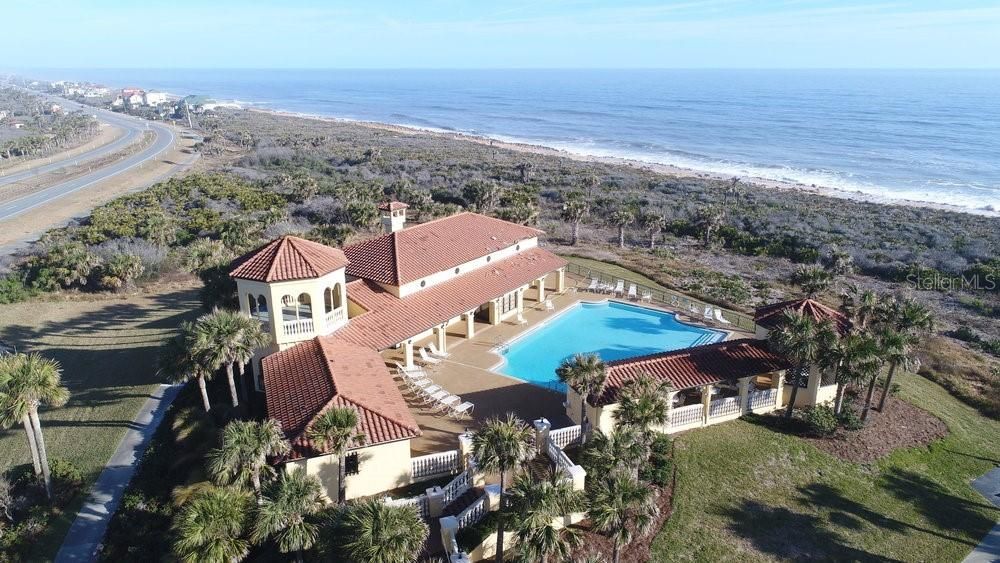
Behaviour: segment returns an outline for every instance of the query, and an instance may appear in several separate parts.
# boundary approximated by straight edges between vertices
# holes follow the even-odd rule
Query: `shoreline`
[[[890,197],[867,193],[859,190],[850,190],[771,179],[748,175],[732,175],[623,157],[588,154],[531,143],[500,139],[488,136],[372,121],[250,106],[240,106],[243,111],[256,112],[285,117],[291,117],[331,123],[352,124],[379,130],[412,135],[424,135],[453,140],[470,142],[485,146],[543,156],[560,157],[578,161],[631,167],[669,176],[730,181],[735,177],[751,188],[785,190],[868,203],[914,207],[997,218],[1000,217],[1000,210],[964,207],[950,204]]]

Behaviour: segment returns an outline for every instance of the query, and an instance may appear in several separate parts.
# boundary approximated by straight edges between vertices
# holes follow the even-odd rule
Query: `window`
[[[809,371],[810,371],[809,366],[804,366],[797,374],[794,368],[787,371],[786,370],[785,383],[789,385],[796,385],[800,388],[804,388],[808,387]]]
[[[342,291],[341,284],[337,283],[339,284],[335,284],[333,291],[333,304],[334,308],[338,308],[342,307]]]
[[[420,283],[420,287],[422,288],[426,286],[426,280],[422,280]]]
[[[491,256],[487,256],[486,259],[486,261],[488,264],[491,260]]]
[[[521,247],[518,243],[518,245],[516,245],[515,250],[518,251],[522,248]]]
[[[344,471],[345,475],[354,475],[359,474],[360,470],[360,462],[358,453],[351,453],[345,456],[345,464]]]
[[[499,301],[499,313],[502,315],[507,313],[516,309],[517,303],[517,292],[515,291],[502,296]]]
[[[454,272],[456,275],[460,273],[460,268],[455,268]]]

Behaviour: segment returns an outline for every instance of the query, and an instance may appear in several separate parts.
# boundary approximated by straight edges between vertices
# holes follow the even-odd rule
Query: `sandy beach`
[[[427,129],[393,124],[333,117],[297,112],[249,107],[243,107],[247,111],[336,123],[349,123],[375,129],[410,135],[423,135],[470,142],[507,150],[566,158],[582,162],[591,162],[632,167],[675,177],[689,177],[706,178],[728,181],[734,177],[707,171],[625,158],[580,153],[534,144],[507,141],[473,134]],[[1000,210],[984,209],[972,209],[961,206],[887,197],[858,191],[851,191],[823,186],[781,181],[753,176],[736,176],[743,183],[753,188],[789,190],[851,200],[891,205],[902,205],[994,217],[1000,217]]]

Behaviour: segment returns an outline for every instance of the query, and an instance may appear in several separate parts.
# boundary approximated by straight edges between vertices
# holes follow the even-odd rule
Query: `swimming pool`
[[[501,351],[504,361],[493,370],[549,389],[564,391],[565,387],[557,378],[555,370],[564,359],[578,353],[597,353],[605,362],[631,357],[673,350],[720,341],[725,337],[725,332],[694,326],[677,321],[675,314],[618,302],[586,303],[580,302],[543,324],[517,338]]]

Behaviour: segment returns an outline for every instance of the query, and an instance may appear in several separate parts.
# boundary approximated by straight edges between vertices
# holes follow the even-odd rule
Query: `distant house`
[[[0,121],[1,121],[5,120],[8,116],[8,112],[5,110],[0,110]]]
[[[83,96],[89,98],[93,98],[104,97],[110,95],[110,89],[106,87],[100,86],[92,86],[94,87],[89,87],[84,90]]]
[[[154,106],[162,104],[168,101],[166,93],[160,92],[154,92],[150,91],[145,93],[145,104],[150,106]]]
[[[111,102],[111,106],[112,108],[116,108],[123,107],[125,104],[125,99],[120,95],[119,95]]]
[[[61,106],[57,104],[51,104],[51,105],[48,109],[49,113],[54,114],[59,114],[63,113],[63,110]]]
[[[123,96],[125,103],[132,107],[142,106],[144,103],[144,97],[142,93],[134,93],[127,96]]]

